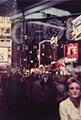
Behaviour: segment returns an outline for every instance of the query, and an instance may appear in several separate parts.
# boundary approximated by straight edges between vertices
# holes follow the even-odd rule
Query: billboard
[[[11,66],[12,56],[12,40],[10,39],[0,39],[0,66]]]

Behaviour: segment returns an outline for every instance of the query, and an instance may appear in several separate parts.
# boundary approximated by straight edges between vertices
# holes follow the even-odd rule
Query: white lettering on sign
[[[68,50],[67,54],[69,55],[70,54],[76,54],[77,52],[77,46],[71,46],[73,45],[69,46],[67,50]]]
[[[77,58],[78,56],[78,43],[74,43],[72,44],[73,43],[64,45],[64,56],[70,58],[75,58],[73,57]]]
[[[72,62],[76,62],[77,60],[77,58],[65,58],[65,63]]]

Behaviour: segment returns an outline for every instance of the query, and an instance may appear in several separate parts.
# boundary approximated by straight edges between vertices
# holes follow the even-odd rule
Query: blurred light
[[[17,46],[17,50],[20,50],[20,46]]]
[[[55,15],[60,17],[61,16],[66,16],[71,15],[71,13],[67,11],[55,8],[51,7],[50,8],[43,10],[40,12],[52,15]]]
[[[25,35],[25,40],[27,40],[27,35]]]
[[[43,56],[46,54],[42,53],[42,57]]]
[[[36,44],[34,47],[33,45],[33,49],[37,49],[37,48]]]
[[[23,60],[24,61],[26,61],[25,57]]]
[[[35,19],[40,18],[44,17],[43,13],[35,13],[33,14],[32,14],[25,16],[25,19],[32,18],[37,18]]]
[[[32,51],[28,52],[31,54],[32,54]]]
[[[32,63],[33,63],[33,60],[29,61]]]
[[[28,46],[25,46],[25,50],[28,50]]]

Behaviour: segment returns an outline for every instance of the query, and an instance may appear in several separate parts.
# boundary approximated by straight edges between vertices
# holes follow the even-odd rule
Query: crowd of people
[[[8,108],[11,118],[15,118],[18,120],[27,120],[25,119],[32,120],[37,120],[35,119],[44,120],[60,120],[60,119],[59,110],[59,106],[60,102],[64,100],[68,97],[66,83],[69,77],[70,79],[71,75],[67,75],[53,74],[50,72],[43,73],[39,74],[39,73],[30,72],[30,74],[25,73],[21,71],[17,71],[13,73],[10,70],[9,72],[2,74],[0,74],[0,86],[3,90],[3,95],[5,96],[7,103]],[[61,119],[61,120],[65,120],[66,119]],[[79,77],[78,74],[77,77]]]

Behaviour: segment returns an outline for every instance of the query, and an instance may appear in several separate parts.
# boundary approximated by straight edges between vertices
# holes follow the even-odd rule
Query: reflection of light
[[[27,35],[25,35],[25,40],[27,40]]]
[[[49,57],[52,58],[51,54]]]
[[[33,60],[29,61],[32,63],[33,63]]]
[[[33,46],[33,49],[37,49],[37,46]]]
[[[46,54],[42,53],[42,57],[43,56]]]
[[[61,17],[61,16],[65,16],[66,14],[66,16],[71,15],[71,13],[67,11],[55,8],[51,7],[43,10],[40,11],[46,14],[49,14]]]
[[[28,52],[31,54],[32,52],[33,51]]]
[[[25,46],[25,50],[28,50],[28,46]]]
[[[17,46],[17,50],[20,50],[20,46]]]
[[[37,21],[39,22],[35,21],[37,22],[34,21],[30,21],[29,23],[41,25],[47,26],[48,28],[48,26],[53,28],[57,28],[63,30],[68,29],[65,27],[57,26],[52,24],[52,25],[48,23],[42,22]]]
[[[23,60],[24,61],[26,61],[25,57]]]
[[[33,17],[33,19],[37,18],[35,19],[40,18],[44,18],[44,15],[41,13],[35,13],[25,16],[25,19],[30,19],[28,18],[32,19]]]

